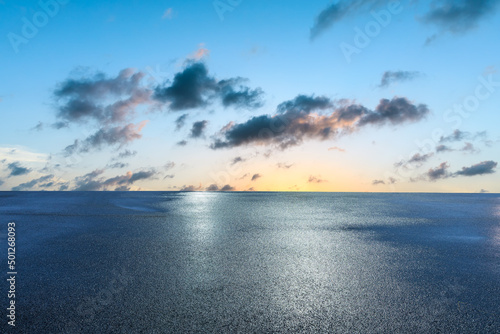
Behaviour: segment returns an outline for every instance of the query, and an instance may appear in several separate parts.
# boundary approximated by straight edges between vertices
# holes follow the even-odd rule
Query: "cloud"
[[[205,129],[206,129],[208,122],[209,121],[204,120],[203,121],[195,122],[192,127],[190,137],[193,138],[198,138],[202,136]]]
[[[428,161],[434,154],[433,153],[423,154],[417,153],[413,155],[404,165],[411,164],[415,164],[420,165]]]
[[[199,48],[197,50],[187,57],[188,60],[197,61],[199,61],[204,58],[209,56],[210,54],[210,50],[206,49],[204,43],[200,43],[202,44],[199,44]]]
[[[142,138],[142,134],[140,133],[147,123],[149,121],[144,121],[137,124],[129,124],[125,126],[120,126],[109,128],[104,128],[100,129],[96,132],[82,141],[77,140],[72,144],[66,147],[64,151],[66,155],[70,155],[76,152],[84,153],[93,150],[100,150],[104,146],[111,146],[118,145],[119,148],[135,140]]]
[[[16,161],[16,162],[9,163],[7,166],[7,170],[9,170],[9,174],[8,177],[12,177],[25,175],[29,174],[32,170],[32,169],[25,167],[24,167],[20,164],[21,163]]]
[[[439,179],[447,178],[451,175],[448,171],[449,166],[447,162],[442,162],[438,167],[429,169],[429,170],[426,174],[430,181],[435,181]]]
[[[285,169],[289,169],[294,166],[292,165],[294,164],[279,163],[277,165],[278,168]]]
[[[41,122],[37,122],[39,123],[30,130],[37,131],[42,131],[44,127],[44,124]]]
[[[105,124],[120,123],[126,121],[134,112],[136,107],[142,104],[150,103],[150,98],[152,93],[149,89],[141,87],[141,82],[145,75],[143,72],[136,72],[132,69],[124,69],[114,78],[108,78],[103,73],[99,73],[91,77],[74,79],[68,79],[60,84],[58,88],[54,91],[54,95],[58,103],[58,117],[63,121],[56,124],[64,125],[73,122],[86,122],[90,120]]]
[[[137,153],[137,151],[134,151],[126,150],[124,151],[119,153],[118,156],[119,159],[122,159],[135,156]]]
[[[359,105],[341,100],[338,106],[334,106],[334,102],[325,97],[319,97],[299,95],[293,100],[282,103],[277,108],[277,113],[273,116],[266,115],[256,116],[243,123],[231,123],[225,126],[220,132],[222,138],[216,138],[211,145],[212,149],[230,148],[248,144],[265,145],[273,144],[284,150],[291,146],[298,145],[305,139],[314,139],[325,140],[330,139],[342,133],[350,133],[367,125],[373,125],[380,126],[386,124],[397,125],[421,120],[429,114],[429,109],[424,105],[415,105],[405,98],[396,97],[391,100],[383,99],[373,111]],[[324,113],[329,110],[329,114]]]
[[[420,72],[414,71],[386,71],[383,75],[379,87],[387,87],[394,83],[399,82],[411,81],[412,80],[417,78],[422,75]]]
[[[220,92],[220,97],[221,97],[223,106],[228,107],[232,106],[238,108],[256,109],[263,105],[262,98],[264,92],[259,88],[253,90],[241,84],[247,80],[240,78],[234,78],[236,79],[223,80],[219,82]]]
[[[214,184],[210,185],[210,186],[206,188],[206,191],[214,192],[219,191],[219,187],[215,184]]]
[[[192,192],[199,191],[203,188],[200,186],[197,187],[192,185],[186,186],[187,185],[183,186],[180,190],[182,192]]]
[[[108,164],[107,167],[111,169],[120,169],[128,167],[128,164],[126,163],[119,162],[112,164]]]
[[[0,179],[0,186],[1,186],[6,182],[4,180]]]
[[[328,151],[335,151],[342,152],[342,153],[346,152],[346,150],[336,146],[328,148]]]
[[[376,185],[383,184],[385,185],[385,181],[381,180],[373,180],[372,185]]]
[[[74,191],[96,191],[109,190],[128,191],[133,184],[138,181],[155,178],[158,173],[156,170],[153,169],[140,171],[134,173],[129,171],[125,175],[121,175],[106,179],[101,176],[104,172],[104,170],[96,170],[83,176],[75,178],[75,185]]]
[[[441,143],[450,142],[454,142],[461,141],[464,139],[468,138],[470,134],[467,132],[463,132],[457,129],[450,135],[441,137],[439,142]]]
[[[185,140],[183,140],[176,143],[178,144],[176,145],[181,146],[185,146],[189,143]]]
[[[167,171],[175,167],[176,165],[175,163],[170,161],[171,162],[168,162],[162,167]]]
[[[439,153],[451,151],[453,151],[453,149],[452,149],[446,145],[441,145],[443,144],[436,146],[436,152]]]
[[[441,163],[438,167],[429,169],[426,173],[414,179],[411,179],[412,182],[420,181],[424,180],[435,181],[439,179],[443,179],[461,176],[473,176],[491,174],[495,173],[495,169],[497,166],[497,162],[491,161],[483,161],[483,162],[473,165],[469,167],[464,167],[460,170],[453,173],[449,172],[449,166],[447,162]]]
[[[463,33],[477,26],[482,19],[496,11],[499,0],[434,0],[430,2],[430,7],[421,20],[425,24],[432,24],[438,26],[441,32]],[[321,34],[349,16],[356,14],[368,12],[382,5],[386,5],[387,1],[373,0],[339,0],[329,5],[319,13],[315,20],[314,24],[310,31],[310,37],[312,41]],[[438,34],[435,34],[428,38],[426,44],[430,43],[437,38]]]
[[[236,108],[256,108],[260,106],[260,99],[263,93],[260,89],[252,90],[241,83],[247,80],[240,78],[234,78],[219,81],[209,75],[205,64],[200,62],[190,62],[183,71],[175,75],[172,83],[156,87],[153,98],[160,102],[168,104],[169,109],[173,111],[185,110],[204,107],[210,104],[212,100],[216,99],[220,100],[225,107],[232,106]]]
[[[226,186],[222,187],[220,191],[225,192],[235,191],[235,188],[229,185],[224,185]]]
[[[41,177],[37,179],[34,179],[28,182],[20,184],[17,186],[12,188],[12,191],[27,191],[32,190],[37,187],[39,189],[46,189],[51,188],[57,186],[61,187],[68,186],[66,185],[68,184],[59,182],[55,179],[54,175],[47,175]]]
[[[263,176],[259,174],[254,174],[251,179],[251,181],[255,181]]]
[[[480,175],[496,173],[494,169],[497,167],[497,162],[491,161],[484,161],[482,162],[469,167],[463,167],[461,171],[458,171],[454,174],[458,175],[465,176],[473,176]]]
[[[329,181],[325,180],[324,180],[314,176],[310,176],[308,180],[308,183],[324,183]]]
[[[236,157],[232,160],[231,165],[234,165],[238,163],[246,161],[241,157],[239,156],[237,157]]]
[[[427,23],[435,24],[443,31],[454,33],[463,33],[477,26],[480,20],[487,16],[492,14],[496,11],[499,0],[435,0],[431,2],[431,10],[424,16],[423,21]]]
[[[460,151],[468,153],[478,153],[479,151],[479,150],[475,148],[473,144],[469,142],[466,142],[464,146]]]
[[[386,4],[386,1],[376,0],[340,0],[330,5],[320,12],[316,18],[313,26],[310,31],[310,38],[313,40],[325,31],[349,15],[362,11],[368,11],[382,4]]]
[[[481,193],[489,193],[490,191],[483,189],[482,189],[478,192]]]
[[[183,114],[177,118],[175,122],[176,124],[176,130],[180,130],[185,124],[185,122],[188,116],[188,114]]]

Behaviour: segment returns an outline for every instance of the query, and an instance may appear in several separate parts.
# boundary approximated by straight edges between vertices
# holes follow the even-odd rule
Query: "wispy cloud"
[[[117,146],[120,148],[129,143],[142,137],[141,131],[146,125],[148,121],[144,121],[137,124],[129,124],[125,126],[120,126],[108,128],[102,128],[82,141],[77,140],[72,144],[66,147],[64,151],[67,156],[77,152],[82,153],[94,150],[99,150],[106,146]]]
[[[74,191],[99,191],[106,190],[127,191],[131,190],[131,186],[138,181],[151,179],[155,178],[158,174],[157,170],[152,169],[148,170],[144,170],[136,172],[128,172],[124,175],[121,175],[110,178],[105,178],[101,176],[104,172],[104,170],[96,170],[83,176],[75,178],[75,185]]]
[[[328,182],[328,181],[315,176],[310,176],[308,180],[308,183],[324,183]]]
[[[384,88],[389,86],[392,84],[399,82],[404,82],[413,80],[423,75],[420,72],[416,71],[386,71],[383,75],[380,83],[379,86],[380,87]]]

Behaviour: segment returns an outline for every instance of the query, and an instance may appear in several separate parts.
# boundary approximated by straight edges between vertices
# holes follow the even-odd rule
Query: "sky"
[[[328,1],[198,0],[186,1],[88,1],[66,0],[25,1],[0,0],[0,115],[0,191],[318,191],[341,192],[500,192],[498,165],[500,154],[500,58],[500,0]]]

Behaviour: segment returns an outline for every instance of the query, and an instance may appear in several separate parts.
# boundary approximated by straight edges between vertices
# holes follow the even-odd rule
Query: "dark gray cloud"
[[[429,114],[429,110],[426,105],[421,104],[419,105],[415,105],[405,98],[393,98],[392,100],[382,99],[379,104],[373,112],[370,112],[361,118],[359,122],[359,126],[362,126],[366,124],[370,124],[381,125],[389,123],[395,125],[407,122],[415,122],[420,120]]]
[[[429,170],[426,174],[426,175],[430,181],[435,181],[439,179],[442,179],[450,177],[452,175],[448,172],[449,166],[447,162],[442,162],[438,167],[429,169]]]
[[[310,35],[312,40],[328,29],[349,15],[360,11],[373,9],[381,4],[385,3],[385,1],[375,0],[339,0],[322,10],[316,18],[313,27],[311,28]]]
[[[222,80],[219,82],[220,92],[220,97],[221,97],[223,106],[230,107],[252,109],[260,108],[263,104],[262,100],[264,93],[261,88],[252,89],[242,84],[248,80],[241,78],[234,78],[236,79]]]
[[[21,162],[12,162],[7,165],[7,169],[9,172],[9,173],[8,177],[12,177],[24,175],[29,174],[32,170],[32,169],[25,167],[24,167],[19,163]]]
[[[383,75],[379,87],[387,87],[394,83],[398,82],[402,82],[414,80],[415,79],[422,75],[420,72],[414,71],[386,71]]]
[[[254,174],[251,179],[251,181],[255,181],[263,176],[259,174]]]
[[[205,129],[206,129],[208,122],[209,121],[204,120],[203,121],[199,121],[194,123],[193,124],[191,131],[190,137],[193,138],[198,138],[202,136]]]
[[[373,180],[372,185],[377,185],[384,184],[385,186],[385,181],[381,180]]]
[[[299,144],[305,139],[314,139],[325,140],[330,139],[341,133],[350,133],[367,125],[379,125],[389,124],[396,125],[408,122],[416,122],[426,117],[430,113],[426,105],[415,105],[405,98],[393,98],[392,100],[382,99],[376,109],[372,111],[362,106],[341,100],[337,108],[329,98],[299,95],[293,100],[285,102],[279,105],[274,116],[267,115],[255,116],[246,122],[237,124],[230,123],[221,130],[222,139],[218,138],[211,145],[212,149],[230,148],[247,144],[268,145],[273,144],[283,149]]]
[[[458,171],[454,174],[458,175],[465,176],[472,176],[490,174],[495,173],[495,170],[494,170],[497,166],[497,162],[491,161],[484,161],[482,162],[469,167],[463,167],[461,171]]]
[[[424,22],[434,24],[438,26],[444,31],[455,33],[462,33],[476,27],[481,20],[488,15],[492,15],[497,9],[499,1],[497,0],[435,0],[431,2],[431,8],[428,13],[424,16]]]
[[[261,89],[251,89],[243,85],[245,79],[239,78],[234,78],[217,81],[214,77],[209,75],[208,70],[204,63],[198,62],[192,62],[181,72],[177,73],[174,77],[173,82],[167,82],[165,85],[156,87],[154,93],[153,98],[163,103],[168,103],[169,109],[175,111],[193,109],[207,106],[211,100],[216,99],[220,100],[225,107],[231,106],[237,108],[257,108],[261,106],[261,98],[263,94]]]
[[[83,176],[75,178],[75,185],[74,191],[96,191],[109,190],[128,191],[133,184],[138,181],[151,179],[155,178],[158,174],[157,170],[152,169],[150,170],[146,170],[135,172],[129,172],[124,175],[121,175],[107,179],[101,176],[104,172],[104,170],[96,170]]]
[[[188,114],[183,114],[177,118],[175,122],[176,124],[176,130],[180,130],[185,124],[186,120],[188,116]]]
[[[176,145],[181,146],[185,146],[189,143],[185,140],[183,140],[176,143],[178,144]]]
[[[140,105],[149,103],[152,93],[149,89],[141,87],[141,82],[145,75],[141,72],[136,72],[131,69],[124,69],[114,78],[108,78],[103,72],[90,77],[74,79],[68,79],[60,84],[54,93],[58,103],[58,116],[62,121],[55,124],[56,127],[68,124],[68,122],[85,122],[91,120],[101,123],[113,123],[124,122],[133,114],[136,107]]]
[[[438,26],[441,32],[462,33],[467,31],[477,26],[481,20],[495,12],[498,7],[499,0],[432,0],[430,4],[429,8],[420,21],[426,24],[432,24]],[[310,32],[311,39],[315,38],[325,31],[329,29],[342,20],[351,15],[368,12],[373,9],[382,5],[387,5],[387,1],[369,0],[339,0],[330,4],[323,10],[318,15]],[[439,34],[435,34],[428,38],[426,44],[428,44],[437,38]],[[414,0],[415,4],[419,0]]]

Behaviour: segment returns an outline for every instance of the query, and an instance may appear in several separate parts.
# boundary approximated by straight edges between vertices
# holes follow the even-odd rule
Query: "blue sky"
[[[0,111],[4,117],[0,125],[0,190],[160,190],[359,191],[500,192],[498,175],[500,79],[498,57],[499,1],[312,1],[151,1],[146,3],[137,1],[5,1],[0,1],[1,14],[0,66]],[[357,50],[346,56],[346,50]]]

